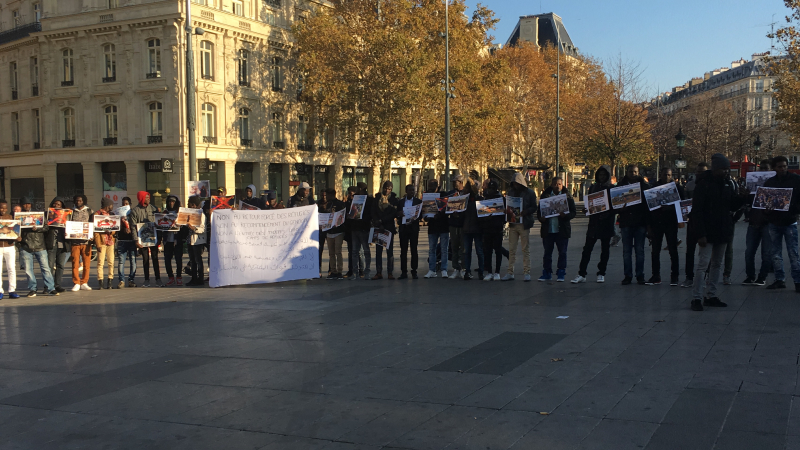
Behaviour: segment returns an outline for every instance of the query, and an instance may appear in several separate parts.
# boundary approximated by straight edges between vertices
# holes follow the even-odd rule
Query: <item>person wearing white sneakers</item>
[[[448,215],[448,219],[450,244],[450,257],[454,271],[450,279],[463,278],[465,273],[464,266],[465,258],[463,240],[463,228],[465,220],[465,212],[455,212]],[[453,179],[454,190],[448,193],[446,197],[464,195],[464,183],[465,179],[463,175],[458,175]],[[443,254],[446,249],[442,248]]]
[[[72,275],[74,286],[71,291],[85,290],[88,291],[93,289],[88,284],[90,275],[92,244],[90,241],[79,239],[71,239],[72,271]],[[72,222],[93,222],[93,210],[86,205],[87,201],[87,197],[82,194],[78,194],[73,197],[74,208],[72,214]],[[82,261],[84,268],[82,275],[80,272],[80,265]]]
[[[541,194],[542,199],[559,195],[566,194],[568,213],[561,211],[559,215],[547,218],[542,216],[542,209],[540,208],[537,214],[538,219],[542,224],[540,230],[544,249],[543,260],[543,272],[538,281],[549,281],[552,277],[552,257],[554,246],[558,251],[557,270],[556,274],[558,283],[565,281],[568,243],[571,236],[571,226],[570,221],[576,216],[576,208],[572,196],[563,184],[563,180],[559,177],[554,177],[549,187]]]
[[[429,271],[423,278],[435,278],[437,275],[437,254],[440,255],[440,261],[441,278],[448,278],[448,261],[449,231],[448,218],[444,211],[440,210],[432,217],[426,217],[429,250],[428,261]],[[428,182],[426,193],[438,193],[438,181],[433,179]],[[440,197],[444,197],[445,193],[439,192]]]
[[[502,252],[503,232],[505,221],[504,213],[500,210],[500,215],[492,215],[478,218],[478,222],[483,234],[484,266],[487,273],[484,278],[484,281],[500,281],[500,270],[503,256]],[[489,199],[502,198],[497,181],[493,179],[488,179],[484,183],[484,199]],[[493,274],[492,267],[492,256],[493,250],[495,255],[495,269]]]
[[[508,272],[501,281],[509,281],[514,280],[514,268],[516,260],[517,250],[519,243],[522,251],[524,281],[531,281],[530,270],[529,236],[534,223],[534,215],[537,210],[537,200],[535,192],[527,187],[526,181],[523,175],[516,172],[510,188],[506,193],[506,197],[522,198],[522,209],[517,215],[507,206],[507,212],[509,227],[508,239],[509,243]]]
[[[578,275],[571,283],[580,283],[586,281],[587,269],[595,244],[599,240],[601,244],[601,251],[600,260],[597,266],[597,283],[603,283],[610,252],[610,241],[616,235],[615,224],[616,214],[610,210],[590,215],[585,242],[579,267]],[[613,186],[610,167],[603,164],[596,172],[595,181],[588,190],[588,194],[593,194],[604,190],[608,191],[608,199],[610,199],[610,190]]]

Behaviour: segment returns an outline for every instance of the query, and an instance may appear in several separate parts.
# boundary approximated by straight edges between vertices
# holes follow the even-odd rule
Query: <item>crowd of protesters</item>
[[[398,198],[390,181],[385,181],[373,197],[364,182],[348,188],[344,199],[337,199],[334,188],[322,191],[316,204],[320,213],[349,211],[355,196],[367,196],[361,215],[320,233],[319,262],[322,271],[322,255],[327,244],[329,257],[328,279],[394,280],[394,237],[398,236],[400,247],[400,279],[417,279],[419,265],[418,244],[423,221],[428,234],[427,272],[423,278],[480,279],[487,281],[514,281],[516,260],[521,255],[523,281],[531,281],[530,231],[538,222],[542,244],[542,272],[538,280],[564,282],[567,274],[567,250],[577,209],[561,178],[553,177],[538,199],[522,174],[516,173],[504,195],[521,199],[520,209],[506,208],[504,215],[477,216],[477,201],[504,197],[497,179],[456,176],[451,190],[441,189],[437,180],[430,180],[424,192],[442,197],[469,196],[464,211],[448,213],[442,208],[432,216],[403,220],[403,209],[422,203],[414,185],[405,186],[404,196]],[[727,306],[718,296],[718,284],[731,284],[734,224],[745,213],[749,222],[746,239],[744,285],[764,286],[770,273],[775,275],[768,289],[786,288],[782,252],[785,241],[796,291],[800,293],[800,263],[797,222],[800,209],[798,195],[786,195],[790,207],[778,209],[767,203],[765,209],[751,208],[755,196],[730,176],[730,161],[722,154],[713,155],[710,165],[698,164],[695,179],[686,185],[676,184],[681,199],[692,198],[692,208],[685,225],[673,206],[650,210],[645,201],[590,215],[575,283],[586,282],[594,247],[601,242],[595,281],[603,284],[614,238],[623,243],[624,284],[661,285],[661,254],[664,241],[669,258],[670,286],[692,287],[691,310]],[[131,206],[118,232],[98,232],[89,240],[66,239],[63,228],[46,225],[22,229],[18,241],[0,240],[0,274],[5,263],[9,297],[17,299],[16,284],[17,253],[26,275],[28,298],[38,295],[34,259],[40,268],[45,294],[60,295],[65,268],[71,260],[73,291],[89,290],[92,250],[97,248],[96,287],[102,289],[138,287],[134,279],[140,264],[145,276],[139,287],[151,287],[151,267],[156,287],[183,286],[182,273],[192,276],[186,286],[203,286],[206,281],[203,254],[211,239],[209,202],[190,196],[186,206],[204,210],[200,226],[185,225],[173,231],[158,231],[157,245],[145,248],[138,240],[136,224],[154,222],[156,212],[176,213],[181,206],[179,197],[168,195],[163,212],[151,204],[147,191],[139,191],[135,207],[127,196],[121,202]],[[642,177],[634,164],[615,185],[609,166],[598,167],[587,193],[594,194],[620,186],[638,185],[640,192],[674,182],[671,168],[662,169],[653,183]],[[763,186],[800,190],[800,176],[788,172],[788,159],[778,155],[760,169],[777,172]],[[73,197],[72,221],[90,222],[98,215],[112,215],[115,207],[109,199],[102,197],[98,211],[92,210],[83,194]],[[254,184],[245,189],[242,203],[261,210],[285,208],[272,190],[257,197]],[[302,183],[288,202],[288,208],[313,205],[308,183]],[[544,217],[537,201],[566,193],[556,216]],[[685,281],[681,285],[678,229],[686,225]],[[392,233],[386,245],[370,246],[368,241],[371,228]],[[651,243],[651,277],[645,278],[645,240]],[[10,203],[0,199],[0,219],[13,219]],[[23,196],[14,210],[31,211],[31,200]],[[160,248],[163,252],[167,281],[162,281],[159,263]],[[63,209],[66,201],[56,196],[48,207]],[[761,265],[756,271],[755,255],[760,245]],[[225,197],[226,189],[220,186],[214,194]],[[503,257],[508,259],[505,274],[501,274]],[[183,266],[183,253],[188,253],[189,265]],[[375,273],[371,273],[373,254],[374,247]],[[477,264],[473,275],[473,248]],[[502,245],[507,234],[508,250]],[[557,254],[554,272],[553,253]]]

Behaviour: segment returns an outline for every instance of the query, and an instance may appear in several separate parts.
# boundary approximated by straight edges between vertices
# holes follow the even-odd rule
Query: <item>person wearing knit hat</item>
[[[693,281],[691,309],[695,311],[702,311],[705,307],[727,307],[726,303],[722,302],[717,295],[717,286],[719,282],[725,251],[733,235],[734,225],[731,213],[739,209],[744,204],[744,197],[738,192],[736,184],[729,176],[730,162],[723,154],[712,155],[711,170],[698,174],[693,200],[691,219],[699,248]]]
[[[791,272],[795,287],[795,291],[800,293],[800,255],[798,255],[798,232],[797,223],[800,216],[800,199],[798,199],[798,190],[800,190],[800,176],[788,172],[788,159],[784,156],[778,156],[773,159],[773,170],[777,172],[775,176],[765,181],[764,188],[775,188],[792,189],[792,193],[787,210],[774,208],[771,203],[763,212],[769,224],[769,233],[772,242],[771,251],[775,280],[767,289],[781,289],[786,287],[785,282],[786,275],[784,269],[782,251],[784,240],[790,262]]]
[[[137,194],[138,205],[132,208],[128,217],[128,221],[132,231],[137,241],[136,245],[142,257],[142,261],[144,269],[144,282],[142,287],[150,287],[150,265],[151,259],[155,275],[155,284],[158,288],[167,286],[161,281],[158,254],[158,247],[159,241],[155,246],[149,247],[143,247],[138,240],[137,231],[137,224],[144,223],[155,222],[154,214],[160,211],[150,203],[150,194],[146,191],[139,191]]]
[[[94,242],[97,249],[97,268],[98,284],[100,289],[110,289],[114,275],[114,263],[115,256],[114,252],[116,231],[103,231],[94,233]],[[114,207],[113,201],[110,198],[102,197],[101,202],[101,207],[95,214],[96,217],[107,216],[112,215],[112,211]],[[109,272],[105,278],[104,267],[107,263]]]

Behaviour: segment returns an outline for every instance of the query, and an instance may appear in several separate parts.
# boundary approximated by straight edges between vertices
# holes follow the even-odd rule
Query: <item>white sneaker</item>
[[[76,283],[72,289],[73,292],[77,292],[78,291],[81,289],[81,285]]]
[[[442,270],[441,273],[441,277],[445,279],[449,278],[448,277],[448,275],[447,270]]]
[[[597,283],[604,283],[605,279],[603,275],[598,275],[597,278]]]
[[[429,270],[425,276],[423,277],[427,279],[430,278],[435,278],[437,275],[435,271]]]
[[[570,282],[574,284],[581,283],[582,283],[586,282],[586,278],[580,275],[578,275]]]
[[[507,274],[500,280],[503,281],[512,281],[515,279],[513,274]]]
[[[493,280],[496,281],[501,281],[501,277],[500,277],[499,273],[495,273],[493,276]]]
[[[463,278],[466,273],[466,270],[465,269],[461,269],[459,272],[459,278]]]
[[[488,274],[484,277],[483,281],[491,281],[493,280],[493,276],[492,274]]]
[[[531,281],[531,277],[530,274],[525,274],[524,277],[524,281],[527,282]]]
[[[83,290],[90,291],[93,289],[87,284],[85,283],[79,286],[80,290]],[[74,291],[74,288],[73,289]]]
[[[459,270],[454,270],[452,274],[448,277],[451,279],[454,279],[459,278]]]

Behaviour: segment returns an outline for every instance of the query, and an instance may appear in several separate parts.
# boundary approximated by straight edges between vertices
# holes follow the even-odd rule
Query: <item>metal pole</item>
[[[186,109],[188,134],[189,156],[189,177],[190,181],[197,181],[196,136],[196,127],[195,82],[193,58],[193,48],[192,44],[193,30],[191,18],[191,0],[186,0],[186,61]]]
[[[557,88],[556,133],[555,165],[555,176],[558,177],[560,172],[559,166],[560,164],[560,123],[561,119],[560,116],[560,53],[561,49],[560,42],[560,35],[557,27],[556,26],[557,42],[557,71],[556,78]]]
[[[448,4],[449,0],[445,0],[445,20],[446,24],[445,39],[445,155],[446,159],[445,164],[445,189],[450,189],[450,106],[449,102],[450,98],[449,58],[449,27]]]

